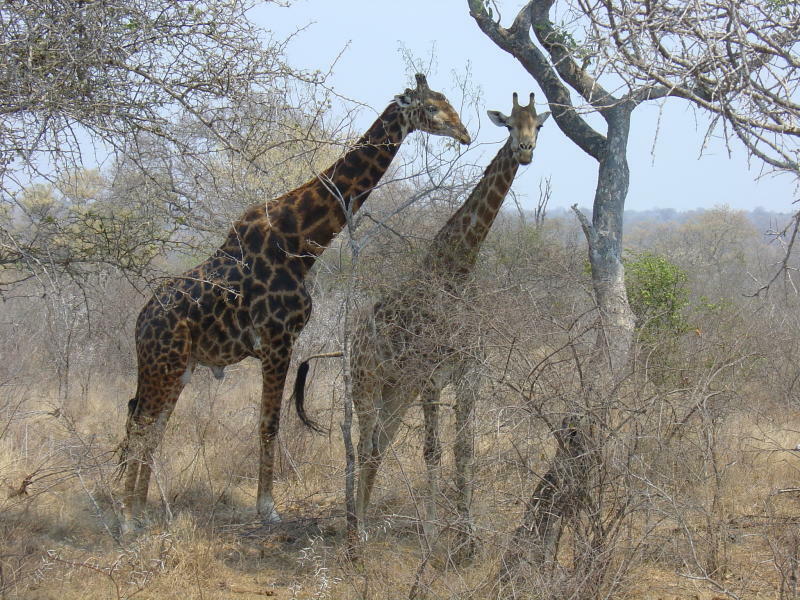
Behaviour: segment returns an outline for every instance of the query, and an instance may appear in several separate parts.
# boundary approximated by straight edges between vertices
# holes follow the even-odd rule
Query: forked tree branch
[[[545,55],[532,41],[529,34],[531,25],[529,5],[521,10],[511,28],[506,29],[492,19],[481,0],[467,0],[471,14],[480,28],[494,43],[517,59],[534,78],[545,94],[556,122],[560,129],[580,148],[598,161],[602,159],[606,146],[606,137],[594,130],[577,112],[571,100],[569,91]]]

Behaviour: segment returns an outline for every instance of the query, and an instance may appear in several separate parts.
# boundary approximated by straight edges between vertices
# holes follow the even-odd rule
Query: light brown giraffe
[[[268,522],[280,520],[272,496],[274,446],[278,428],[283,389],[294,342],[307,321],[313,306],[304,281],[309,269],[346,222],[346,212],[356,212],[384,174],[406,136],[415,130],[451,137],[467,145],[471,137],[445,96],[430,89],[424,75],[416,74],[417,87],[398,94],[351,150],[334,164],[302,186],[275,199],[251,206],[232,226],[222,246],[211,257],[193,269],[161,285],[139,315],[136,325],[138,376],[136,395],[129,403],[122,468],[127,468],[124,485],[123,529],[128,530],[145,505],[154,452],[180,394],[196,366],[209,366],[219,379],[225,367],[250,356],[260,360],[262,368],[262,395],[259,428],[260,448],[257,501],[257,513]],[[308,424],[301,404],[296,405],[301,419]]]
[[[356,506],[357,522],[362,526],[379,464],[395,435],[404,413],[417,397],[421,397],[425,421],[425,459],[429,476],[429,496],[426,500],[426,534],[430,537],[435,531],[438,473],[441,456],[438,434],[438,401],[440,393],[447,383],[463,378],[467,371],[458,349],[457,316],[449,314],[451,300],[463,290],[483,242],[506,196],[520,164],[529,164],[537,141],[538,131],[551,113],[536,114],[533,93],[528,106],[520,106],[515,92],[511,116],[495,111],[487,111],[495,125],[508,127],[509,138],[486,169],[484,175],[467,199],[435,236],[421,263],[420,271],[397,291],[380,300],[357,319],[352,340],[351,361],[353,400],[358,416],[360,435],[358,445],[359,473]],[[457,440],[454,448],[456,461],[456,482],[460,496],[456,506],[468,539],[471,529],[469,513],[472,491],[472,415],[474,389],[466,389],[457,395],[456,414]],[[308,367],[306,360],[299,369],[295,389],[296,396],[301,399]]]

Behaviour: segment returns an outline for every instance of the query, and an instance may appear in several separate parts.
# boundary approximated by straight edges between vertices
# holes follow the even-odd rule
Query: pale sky
[[[415,57],[435,56],[435,62],[428,71],[429,86],[446,94],[455,103],[459,98],[453,73],[463,74],[468,63],[474,83],[482,89],[483,98],[480,117],[463,115],[466,125],[478,142],[466,157],[470,162],[487,165],[506,138],[506,131],[491,125],[485,111],[490,108],[510,113],[512,92],[517,91],[522,99],[535,92],[538,112],[548,110],[542,94],[529,74],[512,57],[496,47],[478,28],[468,12],[466,0],[295,0],[288,9],[264,4],[253,11],[254,21],[280,38],[308,25],[288,46],[288,59],[295,68],[324,69],[342,52],[329,81],[339,94],[366,104],[374,110],[362,110],[356,125],[365,130],[392,97],[411,84],[400,48],[405,48]],[[761,206],[768,210],[786,212],[794,209],[791,203],[798,195],[793,177],[787,175],[759,177],[760,162],[754,160],[750,168],[744,149],[736,145],[730,158],[724,144],[713,142],[701,153],[705,128],[697,121],[687,102],[671,99],[664,105],[656,103],[640,106],[634,113],[628,151],[632,179],[625,208],[638,210],[658,207],[685,210],[724,204],[741,210]],[[575,146],[550,119],[542,129],[532,165],[522,168],[512,187],[527,208],[536,203],[541,178],[551,177],[552,192],[551,207],[592,206],[598,164]],[[511,7],[501,21],[507,26],[522,2],[500,2],[500,6]]]

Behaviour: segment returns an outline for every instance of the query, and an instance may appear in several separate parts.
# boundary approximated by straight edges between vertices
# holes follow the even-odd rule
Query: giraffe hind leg
[[[134,523],[137,512],[135,505],[135,490],[142,462],[141,441],[138,435],[129,432],[125,444],[124,452],[125,456],[125,462],[121,464],[120,469],[124,473],[123,502],[122,510],[123,512],[123,518],[121,524],[121,530],[124,535],[130,533],[134,530]]]
[[[165,393],[159,401],[152,404],[159,408],[146,412],[140,408],[132,417],[127,441],[123,509],[123,534],[132,531],[135,527],[135,521],[144,513],[155,452],[163,436],[165,428],[182,388],[180,377],[175,377],[165,388]]]
[[[143,446],[138,478],[136,484],[134,499],[134,505],[139,512],[143,512],[146,502],[151,475],[153,470],[156,450],[163,436],[167,421],[177,400],[177,394],[173,394],[169,399],[156,419],[151,424],[148,431],[143,440]]]
[[[138,397],[133,397],[128,402],[128,414],[126,424],[126,432],[125,437],[118,447],[119,457],[117,468],[114,476],[117,481],[121,480],[125,474],[128,462],[130,431],[130,423],[138,403]]]
[[[369,490],[367,490],[366,482],[368,478],[367,472],[371,468],[368,463],[372,458],[374,432],[377,421],[376,409],[373,402],[366,403],[363,399],[355,404],[358,416],[359,438],[357,451],[358,457],[358,474],[356,505],[356,519],[360,535],[364,535],[365,528],[366,508],[369,502]]]
[[[359,468],[357,511],[364,515],[368,506],[378,470],[385,454],[395,437],[403,416],[409,405],[409,396],[407,390],[399,389],[393,386],[384,385],[380,397],[380,404],[376,406],[372,430],[364,433],[371,436],[371,450],[365,458]]]
[[[187,372],[191,373],[194,366],[190,360],[190,348],[191,340],[188,328],[180,322],[170,335],[137,340],[137,350],[139,354],[139,370],[135,402],[129,402],[129,413],[127,425],[126,469],[123,500],[123,532],[132,530],[136,519],[141,516],[145,507],[154,454],[163,434],[167,422],[185,384]]]
[[[428,487],[424,503],[425,509],[423,524],[423,529],[428,546],[432,546],[439,534],[437,503],[440,492],[439,484],[441,476],[441,458],[442,452],[439,437],[438,401],[440,394],[440,390],[433,386],[427,386],[421,396],[423,407],[425,431],[424,449],[423,453],[427,471],[427,479]]]
[[[120,460],[116,476],[121,479],[124,475],[123,491],[121,531],[124,536],[134,531],[134,521],[136,514],[134,503],[134,492],[139,475],[141,463],[141,446],[136,414],[139,407],[139,390],[137,394],[128,401],[128,409],[125,438],[120,447]]]

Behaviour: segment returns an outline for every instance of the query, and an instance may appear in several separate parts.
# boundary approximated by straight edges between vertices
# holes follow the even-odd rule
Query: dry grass
[[[415,581],[421,598],[480,598],[479,586],[491,577],[510,531],[518,524],[528,492],[554,450],[545,433],[527,421],[514,418],[498,397],[480,407],[474,511],[481,545],[473,561],[456,564],[449,559],[447,534],[429,556],[418,523],[425,477],[421,453],[421,411],[412,409],[379,477],[372,508],[373,519],[360,563],[353,563],[345,553],[343,507],[343,452],[338,430],[340,400],[332,371],[309,393],[312,414],[332,428],[330,436],[316,436],[301,429],[288,407],[281,431],[281,454],[275,490],[286,524],[266,529],[255,522],[257,441],[254,433],[259,377],[246,363],[230,371],[223,384],[199,373],[180,400],[158,457],[157,481],[151,487],[148,528],[134,540],[119,540],[114,450],[121,437],[130,381],[106,382],[76,391],[61,408],[56,406],[51,390],[8,390],[0,425],[6,430],[0,441],[0,532],[1,598],[203,598],[406,598]],[[736,597],[776,598],[781,588],[781,566],[789,571],[798,546],[797,521],[799,495],[796,491],[800,453],[788,450],[800,442],[800,418],[777,410],[771,415],[742,412],[724,420],[717,428],[717,452],[711,464],[701,450],[699,430],[687,433],[675,460],[682,480],[654,504],[656,513],[635,515],[617,545],[621,552],[638,556],[620,586],[625,598],[652,599]],[[717,560],[724,560],[723,570],[701,577],[714,539],[723,545]],[[442,518],[455,516],[447,503],[454,490],[443,486]],[[445,414],[444,441],[452,442],[452,418]],[[569,534],[561,541],[565,557],[571,551]],[[446,451],[445,474],[452,472],[450,453]],[[713,484],[718,486],[718,503],[713,505]]]

